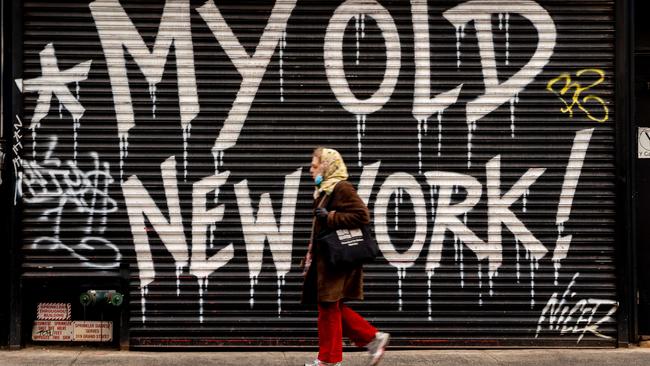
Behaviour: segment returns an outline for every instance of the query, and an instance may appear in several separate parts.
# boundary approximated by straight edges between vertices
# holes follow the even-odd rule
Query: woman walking
[[[343,303],[348,300],[363,300],[363,270],[361,265],[344,269],[335,269],[328,266],[314,240],[323,230],[356,229],[369,224],[369,213],[366,206],[357,194],[352,184],[347,181],[348,176],[347,169],[341,156],[336,150],[324,148],[316,148],[313,153],[310,172],[316,186],[314,194],[314,218],[308,252],[304,260],[303,304],[318,304],[318,321],[319,351],[318,358],[304,366],[340,366],[342,359],[342,337],[346,336],[357,346],[366,347],[371,357],[368,365],[377,365],[384,353],[389,340],[389,334],[377,330],[362,317]]]

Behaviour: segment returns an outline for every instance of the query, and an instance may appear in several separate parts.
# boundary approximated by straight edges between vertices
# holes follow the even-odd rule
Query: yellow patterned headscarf
[[[323,173],[322,171],[323,180],[319,187],[316,188],[318,194],[324,191],[328,196],[332,193],[337,183],[343,180],[347,180],[348,176],[347,168],[340,153],[334,149],[323,148],[320,158],[321,164],[325,164]]]

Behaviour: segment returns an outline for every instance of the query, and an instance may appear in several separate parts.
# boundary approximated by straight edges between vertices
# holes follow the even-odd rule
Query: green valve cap
[[[116,306],[120,306],[123,302],[123,295],[119,293],[113,293],[110,301],[112,305]]]
[[[91,296],[87,293],[82,293],[80,296],[80,301],[83,306],[87,306],[91,304],[92,300]]]

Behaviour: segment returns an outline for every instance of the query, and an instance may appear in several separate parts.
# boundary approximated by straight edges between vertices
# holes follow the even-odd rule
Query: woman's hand
[[[328,216],[329,213],[327,209],[322,207],[321,207],[314,209],[314,216],[321,220],[326,220]]]

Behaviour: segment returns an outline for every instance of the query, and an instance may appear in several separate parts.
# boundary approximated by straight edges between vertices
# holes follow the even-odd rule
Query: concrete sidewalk
[[[265,351],[233,352],[132,352],[77,348],[62,349],[29,348],[17,351],[0,351],[0,366],[100,366],[104,365],[147,366],[165,366],[169,365],[192,366],[206,366],[210,365],[229,366],[241,365],[302,366],[304,362],[316,357],[314,352],[269,352]],[[416,351],[388,351],[380,366],[414,366],[425,365],[448,366],[584,366],[650,366],[650,348],[636,348],[605,350],[584,349],[578,350],[556,349],[515,350],[438,350]],[[366,353],[356,352],[349,352],[344,355],[344,366],[362,366],[367,362]]]

